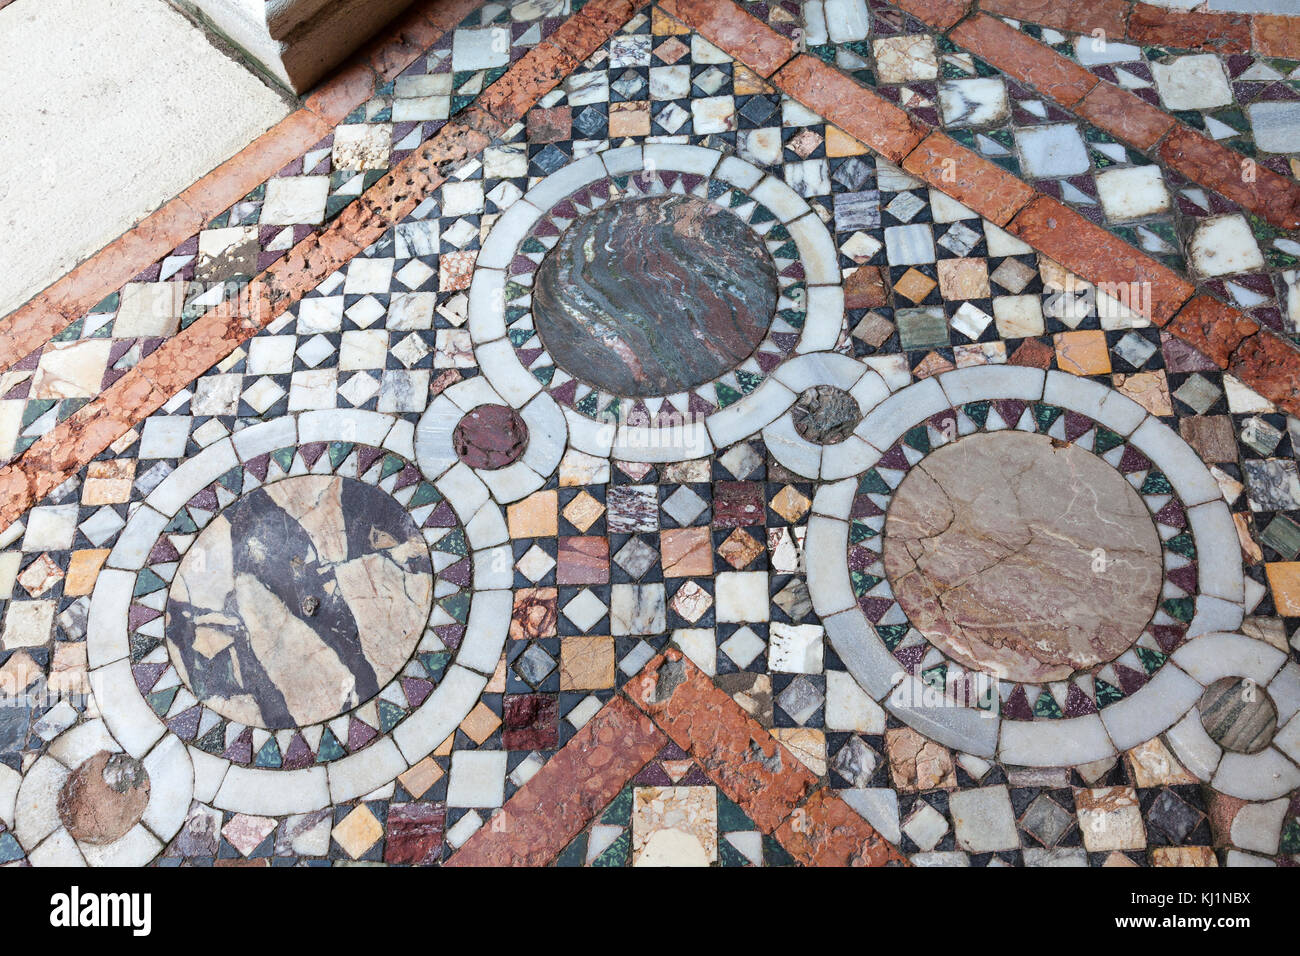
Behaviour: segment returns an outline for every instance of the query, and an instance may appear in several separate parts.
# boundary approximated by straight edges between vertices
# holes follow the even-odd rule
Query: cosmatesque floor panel
[[[1300,18],[1037,0],[524,1],[423,5],[236,163],[7,318],[0,397],[0,864],[47,865],[1056,866],[1262,866],[1300,863]]]

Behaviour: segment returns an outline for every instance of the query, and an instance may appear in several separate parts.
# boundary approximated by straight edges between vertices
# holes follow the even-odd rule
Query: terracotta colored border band
[[[770,76],[777,88],[809,107],[877,152],[1016,235],[1090,283],[1122,289],[1138,282],[1150,288],[1151,320],[1177,336],[1182,328],[1201,328],[1201,333],[1188,343],[1200,349],[1255,390],[1292,414],[1300,414],[1300,350],[1240,311],[1218,302],[1216,311],[1224,323],[1226,339],[1207,349],[1220,333],[1193,322],[1170,324],[1197,290],[1186,279],[1063,204],[1032,189],[1011,174],[965,149],[941,131],[929,131],[905,112],[812,55],[798,55]],[[675,0],[669,10],[741,62],[754,69],[755,55],[727,37],[749,35],[758,28],[768,29],[729,0],[709,6],[707,17],[701,14],[699,0]],[[1048,86],[1065,91],[1079,91],[1079,74],[1054,66],[1046,72]],[[946,17],[953,13],[951,3],[939,4]],[[1061,10],[1083,9],[1066,2]],[[910,7],[919,7],[921,0],[910,0]],[[1101,89],[1097,85],[1084,101]]]
[[[815,776],[677,648],[656,657],[622,688],[624,696],[616,696],[483,827],[449,860],[447,865],[542,865],[553,860],[669,740],[684,749],[718,788],[742,809],[763,833],[774,836],[796,860],[807,865],[908,865],[904,856]]]
[[[668,738],[624,697],[616,696],[525,784],[500,811],[448,860],[446,866],[542,866],[550,862],[615,798],[622,789],[668,742]]]
[[[1268,56],[1300,57],[1300,17],[1275,14],[1182,11],[1129,0],[978,0],[982,11],[1065,31],[1090,34],[1099,30],[1112,40],[1127,40],[1138,44],[1227,53],[1257,52]],[[926,22],[946,29],[957,21],[948,19],[957,0],[908,0],[899,6]]]
[[[213,366],[395,225],[444,180],[449,169],[478,153],[562,79],[564,68],[581,62],[633,15],[640,4],[631,0],[591,0],[553,35],[514,63],[472,106],[456,115],[427,142],[392,169],[318,234],[309,236],[250,283],[246,297],[214,308],[162,345],[104,391],[36,441],[19,458],[0,469],[0,530],[9,526],[31,506],[204,371]],[[498,111],[494,116],[481,103]]]
[[[1292,230],[1300,228],[1300,184],[1177,122],[1175,118],[1131,93],[1109,83],[1030,36],[993,17],[978,14],[962,21],[950,32],[950,39],[1019,81],[1036,87],[1042,94],[1140,150],[1151,152],[1179,174],[1219,193],[1278,228]],[[1247,182],[1244,170],[1248,169],[1252,178]]]
[[[38,348],[123,285],[200,231],[204,224],[234,204],[329,134],[337,123],[373,96],[379,87],[396,77],[443,34],[454,27],[487,0],[421,0],[307,97],[303,105],[236,154],[0,321],[0,370],[6,369]]]

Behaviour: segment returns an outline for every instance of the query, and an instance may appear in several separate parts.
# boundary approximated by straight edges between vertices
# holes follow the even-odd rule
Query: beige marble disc
[[[937,450],[912,468],[892,498],[885,526],[883,561],[896,598],[913,623],[936,646],[962,664],[1010,680],[1035,683],[1064,679],[1074,672],[1115,658],[1138,639],[1156,609],[1162,581],[1162,553],[1155,525],[1140,496],[1117,471],[1089,451],[1036,434],[1001,432],[969,436]]]

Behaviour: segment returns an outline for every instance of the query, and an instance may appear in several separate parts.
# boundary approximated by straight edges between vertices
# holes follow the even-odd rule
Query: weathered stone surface
[[[1057,446],[1046,436],[1006,432],[971,436],[937,451],[913,468],[897,490],[886,521],[884,562],[894,593],[916,627],[962,664],[1012,680],[1036,682],[1066,679],[1073,671],[1115,658],[1138,638],[1154,612],[1162,581],[1162,554],[1152,518],[1137,493],[1105,462],[1075,445]]]
[[[669,742],[660,730],[625,699],[618,696],[596,715],[519,791],[489,825],[479,830],[447,863],[452,866],[516,866],[541,865],[551,861],[588,822],[611,802],[630,778]]]
[[[100,751],[83,762],[66,780],[59,794],[57,805],[59,816],[71,835],[79,841],[93,845],[105,845],[122,837],[141,819],[148,804],[150,788],[149,777],[141,762],[125,754]]]
[[[819,385],[805,390],[799,397],[792,411],[794,427],[801,436],[812,443],[825,445],[841,443],[849,437],[863,417],[860,408],[853,396],[842,389],[827,385]]]
[[[1247,754],[1259,752],[1272,740],[1277,727],[1278,712],[1275,704],[1265,689],[1244,678],[1226,677],[1216,681],[1206,689],[1199,702],[1199,708],[1202,725],[1211,738],[1228,750]]]
[[[427,622],[433,593],[432,565],[424,539],[408,514],[388,495],[355,479],[311,475],[285,479],[256,490],[210,522],[182,561],[170,591],[165,623],[169,651],[182,679],[202,701],[223,716],[254,726],[279,729],[325,720],[373,697],[406,663]]]
[[[528,428],[516,411],[508,406],[492,404],[480,406],[467,413],[456,426],[453,433],[453,447],[458,457],[470,467],[492,470],[504,467],[519,459],[525,452],[528,441]]]
[[[577,378],[620,396],[666,395],[703,385],[743,362],[761,342],[773,318],[777,300],[777,270],[760,237],[738,217],[698,198],[672,195],[611,203],[575,221],[541,264],[534,287],[533,308],[539,335],[556,362]]]

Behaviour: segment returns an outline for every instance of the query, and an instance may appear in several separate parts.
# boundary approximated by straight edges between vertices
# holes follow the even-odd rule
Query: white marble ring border
[[[806,201],[778,177],[736,157],[702,147],[677,144],[650,144],[617,148],[585,157],[544,178],[499,217],[480,250],[469,292],[468,327],[480,368],[497,392],[518,410],[544,388],[520,362],[505,334],[505,272],[523,239],[545,211],[586,185],[609,176],[631,175],[646,170],[665,170],[695,174],[726,181],[768,207],[790,231],[806,273],[805,322],[795,349],[796,354],[829,350],[837,343],[845,312],[837,250],[830,233]],[[704,419],[663,428],[602,424],[569,408],[562,408],[572,447],[591,455],[633,461],[661,463],[698,459],[763,429],[787,408],[784,386],[762,394],[775,372],[750,394]]]
[[[889,387],[874,369],[848,356],[832,352],[799,355],[775,369],[773,377],[790,392],[788,406],[773,422],[763,429],[763,437],[767,448],[780,464],[799,475],[814,480],[821,480],[823,473],[843,478],[845,468],[854,466],[859,456],[854,446],[862,440],[850,435],[844,442],[821,445],[804,438],[794,426],[792,408],[802,391],[821,385],[830,385],[848,392],[856,401],[863,417],[890,395]]]
[[[972,754],[1019,766],[1071,766],[1102,759],[1156,737],[1177,722],[1198,699],[1201,686],[1178,667],[1176,653],[1149,682],[1133,694],[1091,715],[1039,721],[1013,721],[973,707],[924,705],[929,693],[919,678],[906,674],[860,611],[851,587],[846,557],[850,513],[859,475],[868,469],[910,428],[949,408],[977,401],[1007,399],[1044,402],[1083,414],[1123,436],[1165,474],[1186,507],[1198,554],[1198,591],[1196,611],[1186,633],[1189,645],[1200,635],[1237,629],[1244,616],[1245,585],[1239,543],[1230,513],[1208,468],[1180,437],[1141,406],[1115,390],[1067,373],[991,364],[951,371],[903,388],[877,405],[857,427],[839,463],[844,474],[821,472],[825,483],[815,494],[805,546],[811,600],[836,651],[862,688],[906,723],[939,743]]]
[[[504,504],[520,500],[542,488],[558,467],[568,439],[568,428],[560,406],[546,391],[541,391],[516,409],[528,429],[527,445],[522,456],[513,463],[498,469],[471,469],[497,501]],[[426,478],[432,481],[442,476],[460,460],[455,452],[453,438],[455,428],[466,414],[483,405],[508,405],[483,376],[475,376],[451,386],[434,398],[416,425],[414,444],[416,463]]]
[[[1300,667],[1281,650],[1262,641],[1239,634],[1215,633],[1206,635],[1175,650],[1173,658],[1183,672],[1189,674],[1201,691],[1223,677],[1247,678],[1270,694],[1278,711],[1277,731],[1269,745],[1253,755],[1226,750],[1213,740],[1202,726],[1198,692],[1194,703],[1181,720],[1164,734],[1176,756],[1188,770],[1223,794],[1251,801],[1276,799],[1300,787],[1300,697]]]
[[[177,467],[140,505],[120,533],[93,590],[87,624],[87,651],[92,687],[107,728],[125,751],[140,760],[170,741],[179,743],[193,765],[193,798],[221,809],[271,816],[307,812],[368,794],[386,785],[430,753],[451,735],[476,703],[498,663],[508,631],[512,604],[513,563],[504,516],[483,482],[462,462],[448,468],[433,484],[451,504],[465,528],[474,568],[469,616],[462,643],[438,686],[390,732],[355,753],[323,764],[291,771],[246,767],[182,743],[156,715],[136,689],[130,666],[127,619],[136,574],[142,569],[154,541],[174,514],[199,491],[230,469],[278,448],[315,442],[341,440],[383,448],[415,461],[413,424],[394,416],[370,411],[339,409],[307,412],[252,426],[217,442]]]
[[[194,769],[183,743],[173,735],[156,743],[140,759],[150,780],[150,796],[140,820],[118,839],[99,846],[77,841],[64,826],[57,810],[58,796],[71,773],[97,752],[123,753],[123,747],[111,736],[103,719],[95,719],[71,728],[52,740],[46,753],[36,760],[24,775],[15,802],[14,836],[27,853],[28,861],[37,866],[144,866],[154,859],[181,828],[188,813],[194,791]]]

